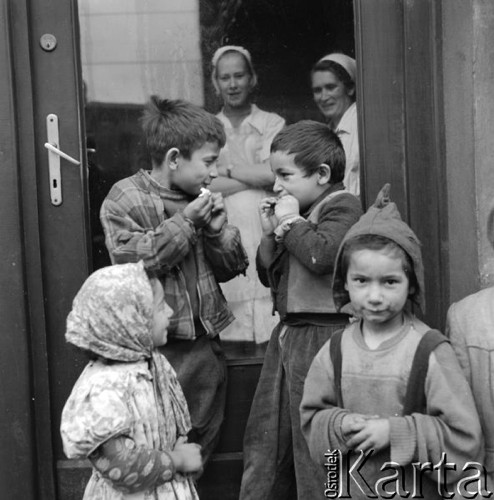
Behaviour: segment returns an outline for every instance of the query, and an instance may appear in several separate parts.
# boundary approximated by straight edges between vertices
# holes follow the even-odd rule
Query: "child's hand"
[[[269,197],[261,200],[259,206],[259,210],[262,230],[264,235],[268,236],[273,234],[275,229],[278,225],[278,220],[275,214],[275,206],[277,202],[277,198],[273,197]]]
[[[361,430],[354,434],[346,443],[349,449],[354,449],[365,452],[372,450],[377,451],[387,448],[390,444],[390,426],[389,419],[385,418],[371,418],[366,420],[362,426]]]
[[[213,204],[212,199],[212,195],[208,194],[197,198],[191,202],[185,207],[183,212],[184,216],[191,220],[196,228],[199,228],[209,224],[212,216],[212,210]]]
[[[361,414],[353,413],[349,413],[343,417],[341,425],[341,430],[344,437],[348,439],[349,435],[361,431],[365,423],[365,416]]]
[[[201,446],[195,443],[187,443],[187,437],[179,437],[172,452],[170,452],[177,471],[184,473],[191,473],[200,471],[202,469],[203,465],[201,453]]]
[[[211,232],[215,233],[219,233],[226,222],[227,218],[226,209],[225,211],[224,201],[221,193],[212,193],[210,196],[212,204],[211,214],[211,218],[208,227]]]
[[[298,200],[294,196],[290,195],[285,195],[278,199],[277,203],[275,207],[275,213],[278,220],[280,224],[285,220],[295,217],[300,215],[300,208]]]

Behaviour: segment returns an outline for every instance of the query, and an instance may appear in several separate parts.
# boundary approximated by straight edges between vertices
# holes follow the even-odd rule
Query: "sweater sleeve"
[[[455,303],[450,306],[447,314],[446,331],[446,336],[450,337],[451,343],[459,362],[470,385],[472,384],[471,369],[469,354],[463,329],[459,320],[457,310],[459,306]]]
[[[244,274],[249,264],[248,257],[241,241],[240,233],[237,227],[226,223],[218,234],[211,234],[206,231],[203,232],[204,249],[205,255],[209,262],[216,278],[220,282],[225,282],[240,274]]]
[[[197,238],[194,227],[186,221],[182,213],[178,212],[171,217],[152,227],[150,211],[155,211],[151,200],[143,199],[137,189],[128,188],[122,189],[116,184],[110,192],[101,207],[100,216],[105,233],[105,240],[113,264],[143,261],[146,268],[154,272],[166,272],[181,262],[190,251]]]
[[[264,265],[263,261],[260,256],[260,251],[259,246],[256,253],[256,266],[257,274],[261,283],[266,287],[270,287],[270,286],[267,267]]]
[[[329,274],[333,272],[335,262],[338,249],[346,233],[358,220],[362,213],[359,199],[349,194],[343,194],[332,199],[321,208],[317,225],[305,220],[293,225],[284,238],[284,244],[289,252],[294,256],[306,267],[312,272],[318,274]]]
[[[133,439],[128,436],[118,436],[108,440],[91,453],[88,457],[95,469],[117,489],[125,493],[133,493],[145,491],[171,480],[175,473],[175,466],[168,452],[148,448],[143,446],[137,446]]]
[[[415,413],[409,416],[391,418],[391,460],[402,465],[417,461],[423,464],[429,462],[433,465],[444,462],[454,463],[457,470],[447,470],[447,483],[460,479],[465,464],[470,461],[476,461],[480,459],[482,437],[479,419],[471,391],[450,345],[444,342],[431,353],[425,387],[427,406],[427,414]],[[416,442],[409,437],[416,436]]]
[[[329,354],[329,340],[323,346],[313,360],[305,381],[304,389],[300,411],[302,432],[307,442],[312,459],[317,463],[323,464],[325,459],[324,453],[337,449],[344,453],[348,452],[341,428],[341,424],[344,416],[350,412],[337,406],[334,382],[333,366]]]

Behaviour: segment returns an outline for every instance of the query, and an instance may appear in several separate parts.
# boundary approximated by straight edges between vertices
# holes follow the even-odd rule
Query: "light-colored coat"
[[[484,435],[485,451],[484,465],[489,475],[490,485],[489,490],[494,491],[494,286],[468,296],[459,302],[452,304],[448,312],[446,333],[449,337],[472,390],[479,415]]]

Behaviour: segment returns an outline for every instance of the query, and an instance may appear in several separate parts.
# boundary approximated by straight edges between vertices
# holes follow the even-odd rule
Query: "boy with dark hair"
[[[142,119],[142,126],[152,160],[152,171],[141,170],[134,175],[116,183],[102,205],[101,219],[105,232],[107,245],[113,264],[119,263],[143,261],[147,271],[159,278],[165,290],[165,300],[174,311],[168,330],[169,343],[161,349],[176,371],[188,403],[192,422],[189,440],[201,444],[205,463],[216,445],[223,416],[226,391],[226,365],[218,333],[234,320],[219,289],[218,282],[225,281],[245,271],[248,261],[240,239],[238,229],[228,224],[221,194],[211,194],[207,188],[217,174],[216,163],[220,149],[225,143],[224,129],[218,119],[195,105],[179,100],[163,100],[153,95],[146,106]]]
[[[350,302],[357,320],[335,335],[317,354],[307,375],[301,407],[301,425],[313,459],[323,471],[329,454],[338,453],[341,466],[335,486],[325,483],[333,498],[342,496],[355,499],[420,497],[429,500],[448,498],[471,498],[458,483],[467,465],[479,458],[482,435],[471,392],[452,349],[444,336],[430,328],[408,311],[406,305],[409,300],[424,308],[424,273],[419,240],[408,225],[401,220],[395,204],[389,202],[388,184],[374,205],[347,233],[336,258],[333,292],[336,305],[340,308]]]
[[[244,500],[285,500],[291,498],[305,500],[320,497],[324,476],[323,471],[315,471],[305,442],[300,430],[299,408],[305,376],[315,354],[334,332],[346,324],[349,316],[337,313],[331,300],[331,281],[337,249],[346,232],[358,219],[361,214],[360,200],[344,190],[342,181],[345,168],[345,156],[340,140],[326,125],[312,121],[302,121],[287,127],[278,133],[271,146],[270,164],[275,177],[274,191],[279,197],[266,198],[259,204],[263,234],[257,254],[257,268],[261,282],[271,288],[274,308],[280,314],[280,322],[274,329],[269,342],[247,425],[244,443],[244,470],[240,498]]]

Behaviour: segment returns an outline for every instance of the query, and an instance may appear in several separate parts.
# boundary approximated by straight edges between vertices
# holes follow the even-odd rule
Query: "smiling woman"
[[[222,337],[227,340],[255,341],[259,343],[266,342],[278,319],[271,312],[272,307],[269,289],[262,285],[258,279],[254,263],[257,249],[262,235],[258,212],[259,203],[272,188],[274,180],[269,163],[270,146],[274,137],[284,126],[285,120],[278,115],[259,109],[253,102],[253,92],[257,84],[257,76],[254,69],[250,53],[244,47],[228,45],[218,49],[212,59],[212,83],[223,104],[221,112],[217,115],[225,127],[227,142],[218,159],[218,178],[213,181],[212,189],[223,194],[229,219],[232,224],[238,227],[251,264],[245,276],[240,276],[222,285],[222,289],[236,318],[235,322],[222,332]]]
[[[346,168],[344,182],[346,189],[356,196],[360,196],[360,163],[355,84],[356,74],[356,63],[354,59],[341,53],[332,53],[319,60],[313,67],[311,71],[311,82],[314,101],[325,118],[328,124],[338,135],[344,147],[346,158]]]

